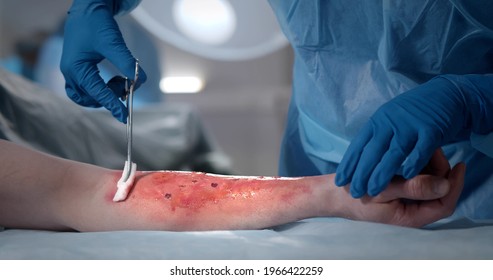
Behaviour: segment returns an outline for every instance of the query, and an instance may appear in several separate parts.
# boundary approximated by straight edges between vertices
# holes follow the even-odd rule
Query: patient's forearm
[[[66,192],[60,190],[72,190],[82,187],[86,187],[97,182],[97,178],[103,174],[103,169],[88,165],[65,160],[30,150],[0,139],[0,225],[7,227],[64,230],[68,229],[62,219],[65,204],[68,197],[63,196]],[[86,178],[82,176],[93,173],[91,177]],[[78,184],[73,183],[78,180]],[[75,199],[74,203],[79,203]],[[82,173],[77,170],[82,170]]]
[[[81,231],[127,229],[191,230],[236,229],[259,229],[311,217],[329,215],[328,207],[331,203],[328,190],[330,176],[311,177],[293,179],[266,177],[234,177],[191,172],[181,172],[164,171],[160,172],[142,172],[138,174],[132,191],[124,202],[115,203],[111,200],[116,190],[115,183],[120,176],[120,172],[112,172],[112,179],[108,181],[100,195],[94,197],[93,203],[98,206],[92,209],[87,219],[82,218],[74,220],[73,227]],[[91,221],[89,217],[94,215],[98,218]],[[85,219],[86,223],[79,223]]]
[[[336,188],[333,183],[333,175],[292,178],[258,177],[237,177],[195,173],[163,171],[159,172],[138,172],[132,191],[125,201],[116,203],[112,200],[117,189],[116,184],[123,171],[113,171],[95,166],[53,157],[0,140],[0,225],[5,227],[60,230],[96,231],[111,230],[170,230],[257,229],[269,227],[310,217],[332,216],[417,227],[433,222],[452,213],[463,186],[465,167],[459,164],[450,171],[447,160],[441,155],[442,175],[421,175],[411,180],[393,181],[382,194],[374,198],[352,199],[347,188]],[[417,199],[420,203],[408,204],[398,198]],[[436,192],[434,186],[444,186],[440,192]]]
[[[263,228],[314,216],[330,215],[326,209],[331,203],[327,187],[332,180],[330,176],[293,179],[284,178],[242,177],[215,176],[202,173],[170,172],[138,172],[132,192],[124,202],[114,203],[112,199],[116,191],[116,182],[121,176],[121,171],[113,171],[95,166],[57,158],[0,140],[0,159],[4,166],[0,171],[1,178],[0,193],[0,224],[7,227],[40,229],[92,231],[128,229],[185,230],[232,229],[253,229]]]

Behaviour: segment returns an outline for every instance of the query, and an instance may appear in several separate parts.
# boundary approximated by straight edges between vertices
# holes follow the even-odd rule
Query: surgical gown
[[[334,173],[351,140],[362,126],[379,107],[396,96],[440,74],[476,74],[493,73],[493,1],[425,0],[373,0],[369,1],[327,0],[269,0],[282,29],[294,49],[293,89],[286,128],[281,150],[280,176],[302,176]],[[454,215],[476,219],[493,217],[493,159],[476,149],[467,136],[443,148],[452,165],[460,161],[467,163],[465,186]],[[482,147],[488,146],[488,140],[482,140]]]

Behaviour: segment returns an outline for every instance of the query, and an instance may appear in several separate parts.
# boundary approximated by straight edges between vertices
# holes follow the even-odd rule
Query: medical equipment
[[[129,81],[127,76],[125,79],[125,89],[126,95],[122,99],[126,101],[128,111],[127,122],[126,126],[127,126],[126,134],[127,138],[127,159],[125,162],[124,169],[121,177],[117,184],[117,191],[113,199],[114,202],[125,200],[132,186],[135,177],[136,165],[132,160],[132,148],[133,130],[132,132],[133,124],[133,99],[135,87],[138,81],[139,75],[139,62],[140,61],[136,60],[135,65],[135,73],[134,80],[130,82],[130,86],[128,86]]]
[[[288,42],[283,35],[275,18],[266,1],[262,0],[238,1],[210,0],[162,0],[158,1],[144,1],[129,14],[156,38],[181,50],[203,57],[215,60],[234,61],[257,59],[277,51],[287,46]]]

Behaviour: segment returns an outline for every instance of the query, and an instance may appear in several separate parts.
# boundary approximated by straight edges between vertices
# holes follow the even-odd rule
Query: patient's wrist
[[[324,176],[323,175],[324,180],[320,190],[320,197],[323,199],[320,203],[322,210],[323,216],[328,217],[345,217],[349,214],[346,212],[345,205],[348,198],[348,194],[344,187],[339,187],[334,183],[335,178],[335,174],[329,174]]]

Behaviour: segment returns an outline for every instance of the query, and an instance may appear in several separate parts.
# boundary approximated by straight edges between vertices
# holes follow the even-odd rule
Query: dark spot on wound
[[[180,188],[184,188],[186,186],[184,185],[179,185]]]
[[[173,196],[169,193],[166,193],[164,197],[167,199],[169,199]]]
[[[211,187],[215,188],[216,187],[218,186],[218,183],[211,183]]]
[[[193,183],[197,183],[197,180],[192,180]]]

